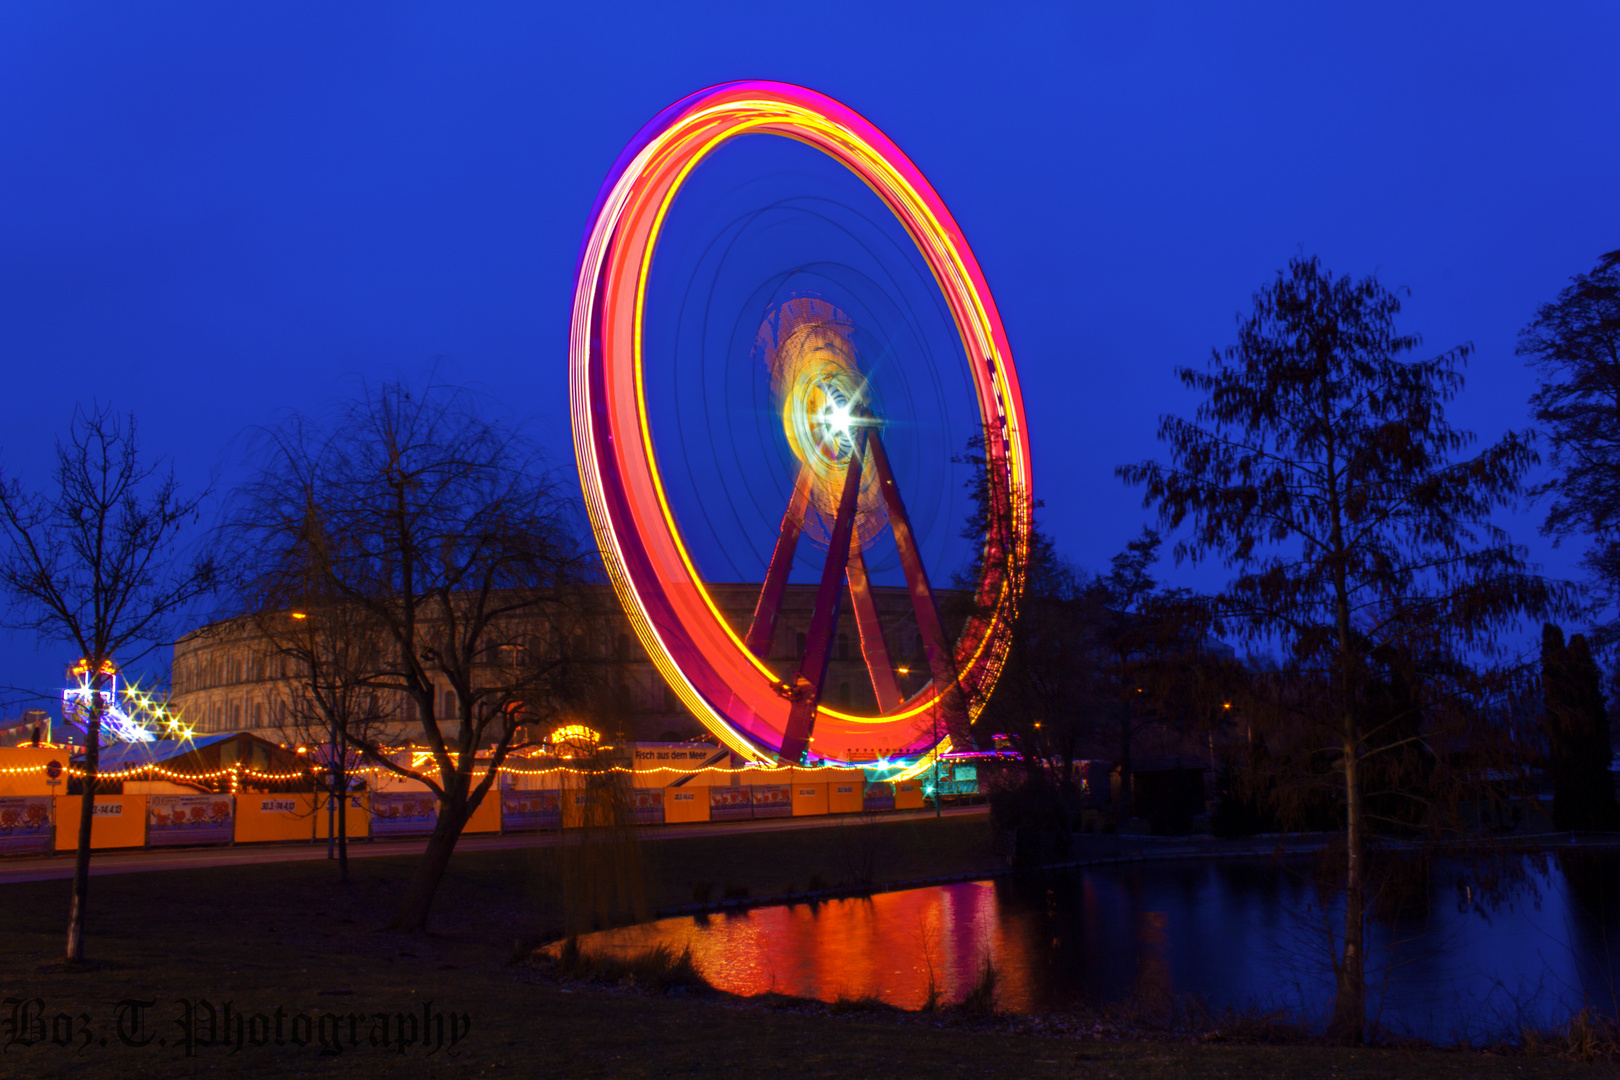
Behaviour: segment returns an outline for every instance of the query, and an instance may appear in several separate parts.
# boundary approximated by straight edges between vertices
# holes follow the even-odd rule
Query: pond
[[[914,889],[860,898],[676,918],[589,935],[580,942],[585,951],[629,954],[661,943],[691,951],[698,970],[720,989],[746,995],[772,991],[830,1001],[872,995],[904,1009],[922,1005],[932,976],[946,1001],[960,999],[976,981],[987,958],[998,969],[998,1007],[1013,1012],[1054,1011],[1129,998],[1158,1003],[1190,994],[1208,1007],[1285,1008],[1313,1022],[1322,1022],[1333,999],[1323,907],[1305,860],[1251,859],[1144,862],[1090,867],[1037,878],[1008,878]],[[1558,855],[1499,903],[1487,906],[1456,875],[1438,871],[1407,894],[1401,916],[1371,927],[1369,1015],[1388,1031],[1436,1040],[1477,1039],[1589,1006],[1615,1011],[1617,943],[1620,939],[1620,854],[1586,849]]]

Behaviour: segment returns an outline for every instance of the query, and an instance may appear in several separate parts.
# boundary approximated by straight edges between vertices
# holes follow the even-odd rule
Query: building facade
[[[172,672],[172,702],[198,733],[249,731],[288,745],[318,737],[289,717],[288,704],[297,685],[298,663],[279,653],[251,619],[245,617],[207,625],[188,634],[175,645]],[[707,733],[677,698],[645,654],[609,587],[603,584],[587,600],[600,617],[591,619],[592,635],[585,647],[597,658],[623,664],[616,681],[623,699],[618,704],[635,740],[672,742],[704,737]],[[875,587],[873,593],[890,659],[903,695],[910,696],[930,679],[909,594],[905,588]],[[822,697],[830,706],[877,713],[876,696],[864,659],[846,590]],[[804,654],[816,589],[812,585],[789,586],[778,617],[775,638],[767,662],[780,677],[789,678]],[[733,628],[742,634],[750,623],[760,586],[745,584],[712,585],[709,589]],[[385,742],[403,743],[422,739],[422,726],[413,701],[398,693],[398,701],[378,703],[386,718]],[[949,614],[963,599],[949,592],[939,598],[949,633],[962,621]],[[457,716],[454,690],[441,682],[439,716]]]

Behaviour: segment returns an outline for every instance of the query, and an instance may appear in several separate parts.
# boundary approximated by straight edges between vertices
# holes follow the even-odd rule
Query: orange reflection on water
[[[977,882],[786,907],[765,907],[727,915],[674,918],[595,934],[580,940],[586,952],[628,956],[662,943],[678,953],[689,947],[697,969],[715,987],[741,995],[775,992],[827,1001],[872,995],[892,1005],[913,1010],[926,1002],[931,972],[943,1001],[959,1000],[976,982],[987,958],[998,968],[997,1004],[1016,1011],[1029,1008],[1035,997],[1030,981],[1036,958],[1025,954],[1034,945],[1017,912],[1000,913],[993,884]]]

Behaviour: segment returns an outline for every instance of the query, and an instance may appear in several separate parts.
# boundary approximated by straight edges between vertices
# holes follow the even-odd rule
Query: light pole
[[[329,832],[328,837],[328,860],[336,859],[336,846],[338,799],[338,770],[336,761],[337,745],[337,733],[335,719],[329,718],[329,751],[328,766],[330,781],[330,790],[328,804]]]
[[[934,760],[934,778],[933,793],[937,820],[942,817],[942,791],[940,785],[940,764],[941,754],[939,749],[938,722],[938,713],[937,708],[934,712],[933,726]]]
[[[327,764],[329,793],[328,806],[328,860],[338,859],[339,798],[344,792],[340,793],[340,779],[342,772],[339,768],[337,758],[340,742],[335,702],[328,702],[327,714],[329,743]],[[319,671],[314,628],[308,624],[309,613],[301,611],[292,611],[289,616],[297,622],[306,624],[309,628],[307,636],[308,654],[312,669],[311,673],[317,681],[316,696],[319,701],[318,676]]]

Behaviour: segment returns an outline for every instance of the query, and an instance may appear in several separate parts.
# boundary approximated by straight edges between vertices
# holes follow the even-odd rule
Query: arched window
[[[842,706],[848,706],[851,701],[851,685],[847,682],[840,682],[838,689],[838,703]]]
[[[847,633],[839,633],[837,640],[837,658],[841,661],[846,661],[850,659],[849,636]]]
[[[796,634],[796,657],[802,660],[806,654],[807,650],[807,636],[803,631]]]

